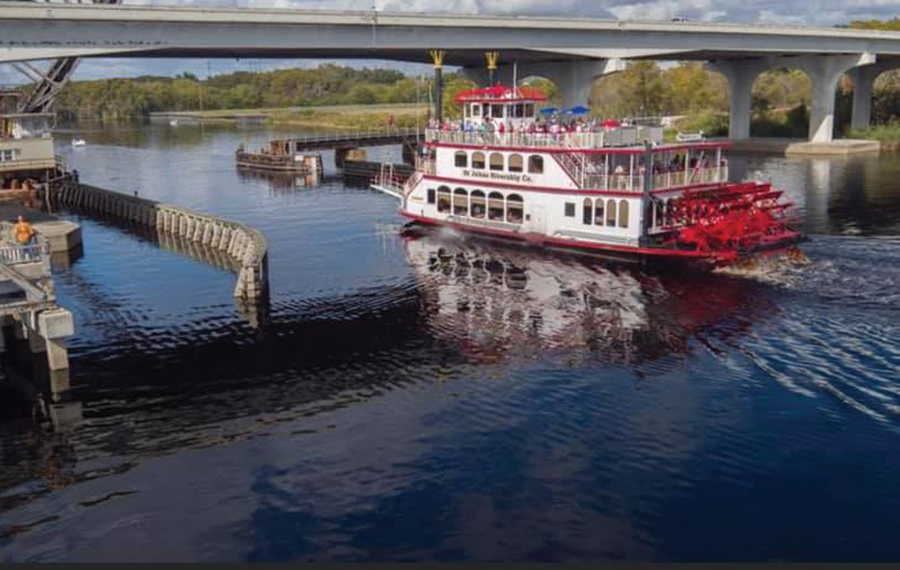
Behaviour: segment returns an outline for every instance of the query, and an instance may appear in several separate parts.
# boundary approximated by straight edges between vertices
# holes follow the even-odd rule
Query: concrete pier
[[[13,237],[13,224],[1,223],[0,228],[0,324],[4,328],[11,324],[16,339],[26,341],[32,355],[45,355],[49,371],[67,373],[69,367],[67,341],[74,333],[74,321],[71,313],[57,305],[50,267],[51,246],[48,240],[39,234],[35,244],[19,245]],[[0,353],[5,349],[5,337],[0,334]]]
[[[789,156],[845,156],[849,155],[879,153],[881,145],[879,141],[864,140],[842,139],[819,143],[815,142],[808,142],[803,139],[777,138],[766,138],[761,137],[740,139],[733,141],[732,150],[737,152],[767,154],[783,154]]]

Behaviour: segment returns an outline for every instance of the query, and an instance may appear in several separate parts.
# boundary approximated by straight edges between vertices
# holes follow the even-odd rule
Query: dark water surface
[[[102,221],[82,217],[85,255],[56,275],[60,298],[76,317],[69,420],[55,428],[32,421],[32,404],[6,388],[0,394],[0,561],[337,560],[896,560],[900,485],[900,162],[893,156],[841,159],[733,158],[732,171],[741,178],[760,171],[787,190],[806,218],[808,266],[771,268],[744,275],[661,273],[438,236],[404,241],[394,199],[333,181],[308,189],[235,172],[232,152],[241,141],[256,147],[273,133],[163,126],[86,131],[87,147],[73,150],[61,138],[60,149],[87,182],[247,222],[266,234],[270,249],[272,298],[268,317],[256,328],[231,298],[235,276],[157,246],[154,241]]]

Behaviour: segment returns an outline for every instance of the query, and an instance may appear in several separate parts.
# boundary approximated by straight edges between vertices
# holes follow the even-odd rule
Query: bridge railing
[[[407,129],[393,128],[388,128],[384,129],[373,129],[349,131],[342,131],[319,133],[319,132],[304,136],[290,138],[285,140],[296,143],[305,144],[331,142],[345,142],[360,141],[383,138],[389,139],[398,138],[412,138],[424,136],[424,131],[419,129],[411,128]]]

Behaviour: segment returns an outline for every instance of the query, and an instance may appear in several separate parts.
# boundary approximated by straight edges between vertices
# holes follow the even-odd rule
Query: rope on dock
[[[238,273],[234,294],[236,298],[247,300],[260,299],[268,293],[268,259],[266,239],[260,232],[246,224],[195,212],[182,208],[81,183],[70,178],[53,185],[50,189],[52,204],[108,216],[153,229],[157,232],[162,247],[180,252],[219,268]]]

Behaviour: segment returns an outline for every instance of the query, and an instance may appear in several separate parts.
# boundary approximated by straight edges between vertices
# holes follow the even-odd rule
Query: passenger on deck
[[[28,222],[20,215],[17,219],[17,223],[14,229],[17,242],[21,245],[29,245],[33,241],[35,233],[32,225]]]

